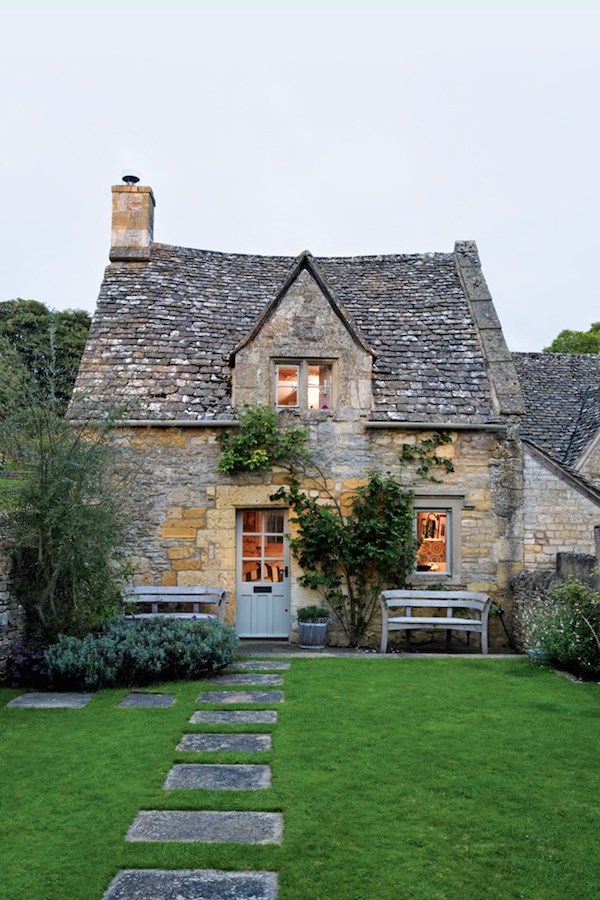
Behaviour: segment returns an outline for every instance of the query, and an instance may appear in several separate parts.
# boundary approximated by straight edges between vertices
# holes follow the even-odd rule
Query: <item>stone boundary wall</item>
[[[12,563],[8,553],[8,541],[0,521],[0,680],[5,678],[11,644],[22,635],[24,630],[24,618],[23,611],[12,592],[11,579],[10,575]]]
[[[530,635],[528,621],[531,616],[550,608],[552,604],[550,597],[552,590],[571,578],[589,584],[596,590],[600,590],[600,526],[594,527],[595,555],[562,552],[557,554],[555,570],[543,572],[524,570],[512,579],[511,585],[513,593],[513,640],[518,650],[525,651],[530,647]]]

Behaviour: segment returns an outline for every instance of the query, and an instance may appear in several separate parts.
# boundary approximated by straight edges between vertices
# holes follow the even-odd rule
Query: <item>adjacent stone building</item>
[[[506,346],[473,242],[458,242],[450,253],[318,258],[305,251],[296,258],[241,255],[176,247],[153,242],[154,196],[148,186],[113,186],[113,245],[75,391],[72,416],[90,399],[101,406],[119,403],[126,411],[118,432],[139,458],[140,525],[135,560],[137,582],[160,585],[222,585],[230,594],[228,618],[242,636],[288,637],[298,605],[315,600],[298,586],[298,568],[287,547],[288,510],[269,500],[283,473],[224,476],[217,471],[220,431],[234,427],[241,404],[272,404],[285,419],[309,425],[311,446],[332,492],[343,500],[362,482],[370,469],[379,468],[411,482],[415,495],[415,524],[420,544],[414,583],[441,584],[488,592],[509,611],[511,578],[529,561],[542,566],[561,544],[593,542],[592,527],[600,521],[598,385],[600,358],[584,370],[591,383],[567,458],[557,459],[537,416],[526,354],[513,357]],[[414,478],[398,460],[403,446],[441,430],[451,432],[452,442],[440,450],[453,458],[454,471],[437,484]],[[575,500],[567,521],[556,506],[557,489]]]

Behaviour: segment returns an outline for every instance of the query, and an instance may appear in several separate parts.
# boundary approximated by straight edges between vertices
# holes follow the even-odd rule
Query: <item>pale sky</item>
[[[451,251],[456,239],[476,239],[485,274],[511,350],[541,350],[564,328],[584,330],[600,318],[600,291],[597,285],[600,191],[600,11],[597,3],[526,4],[359,2],[171,2],[112,2],[45,6],[26,0],[4,3],[0,15],[0,170],[2,175],[0,301],[19,296],[43,301],[53,308],[94,308],[110,244],[110,188],[128,167],[137,169],[156,196],[155,241],[227,252],[296,255],[305,248],[320,256]]]

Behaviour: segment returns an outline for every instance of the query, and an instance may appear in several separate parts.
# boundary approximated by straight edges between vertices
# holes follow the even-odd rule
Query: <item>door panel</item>
[[[285,530],[287,510],[277,509],[252,510],[239,511],[237,523],[236,629],[240,637],[288,637],[290,629],[290,610],[289,550]]]

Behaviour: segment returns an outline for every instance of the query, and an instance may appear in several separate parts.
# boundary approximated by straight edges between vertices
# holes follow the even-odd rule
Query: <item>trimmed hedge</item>
[[[160,618],[129,620],[119,617],[109,619],[96,634],[89,634],[83,639],[61,635],[56,643],[47,648],[45,655],[49,679],[55,687],[95,689],[103,687],[142,685],[157,681],[200,678],[208,676],[232,663],[238,641],[235,630],[214,620],[179,620],[167,616]]]

